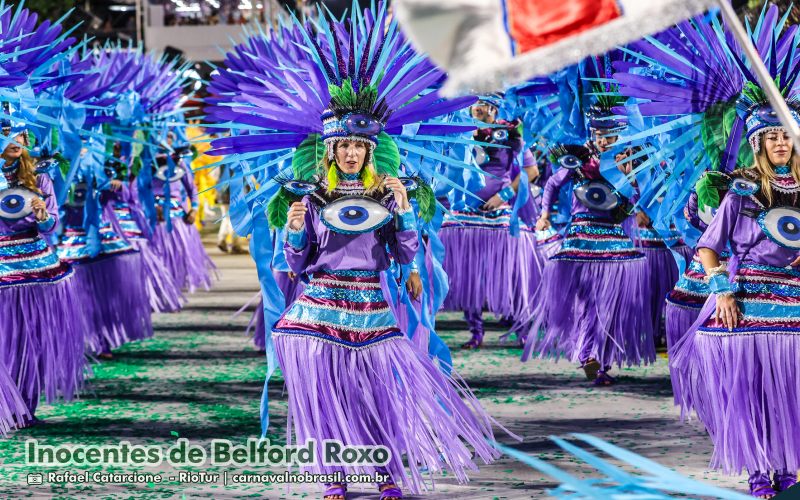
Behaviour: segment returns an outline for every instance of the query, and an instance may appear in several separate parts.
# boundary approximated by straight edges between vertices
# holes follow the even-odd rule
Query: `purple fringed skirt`
[[[751,473],[800,469],[800,440],[796,431],[800,428],[800,294],[800,271],[745,262],[740,265],[735,280],[736,300],[742,314],[739,325],[731,332],[713,319],[715,296],[711,296],[698,321],[687,336],[675,346],[671,362],[681,393],[676,393],[685,414],[694,409],[707,429],[714,444],[711,466],[729,474],[737,474],[744,469]]]
[[[210,289],[212,282],[212,275],[217,269],[206,252],[201,240],[199,233],[194,225],[185,223],[181,218],[172,218],[172,231],[167,230],[166,223],[162,222],[158,224],[154,232],[152,243],[154,251],[162,260],[175,282],[182,288],[187,288],[190,293],[194,293],[198,288]]]
[[[499,455],[488,442],[493,440],[492,421],[463,381],[445,376],[423,352],[419,351],[397,327],[381,288],[379,273],[367,271],[330,271],[315,274],[305,291],[273,327],[276,350],[288,393],[287,442],[305,443],[314,438],[320,446],[325,439],[342,441],[346,445],[383,445],[391,451],[391,460],[385,466],[393,481],[416,493],[425,487],[421,469],[426,467],[429,475],[447,469],[460,483],[468,480],[468,472],[477,470],[474,457],[488,464]],[[308,467],[309,472],[377,473],[377,467],[327,466],[320,464]]]
[[[0,435],[6,436],[10,430],[18,427],[19,423],[24,422],[30,419],[30,414],[19,392],[17,386],[4,365],[0,365]]]
[[[693,253],[692,249],[684,244],[676,232],[666,239],[662,238],[655,230],[639,228],[637,238],[635,242],[638,249],[644,253],[646,258],[649,289],[648,295],[650,299],[653,325],[653,332],[658,336],[664,335],[665,329],[663,325],[667,296],[673,289],[680,277],[680,271],[672,251],[678,252],[687,262],[692,258]]]
[[[577,214],[568,228],[562,247],[545,266],[533,317],[531,332],[527,336],[523,359],[527,359],[532,352],[538,352],[541,357],[565,358],[582,363],[591,358],[598,360],[603,367],[650,363],[656,359],[647,282],[647,266],[644,255],[637,251],[620,226],[612,221],[592,214]],[[538,335],[540,328],[544,328],[544,334]]]
[[[180,311],[185,301],[181,288],[175,281],[172,275],[166,268],[160,256],[156,254],[150,242],[145,239],[131,239],[131,243],[139,252],[141,262],[140,266],[144,274],[145,284],[150,303],[151,311],[159,313],[171,313]]]
[[[86,366],[84,355],[84,333],[87,329],[84,313],[86,306],[74,292],[76,278],[69,265],[59,260],[56,254],[36,230],[0,235],[0,302],[3,311],[0,315],[0,333],[3,369],[8,371],[0,379],[0,421],[4,422],[9,414],[20,415],[18,400],[20,396],[32,416],[38,405],[40,396],[43,392],[50,403],[61,397],[68,401],[76,395],[82,383]],[[12,391],[5,387],[5,379],[9,375],[17,390]]]
[[[442,309],[448,311],[480,312],[485,309],[499,316],[510,318],[529,316],[534,295],[540,281],[540,269],[542,265],[537,248],[535,234],[522,223],[519,237],[512,236],[509,231],[510,211],[502,209],[491,212],[476,210],[462,212],[454,211],[446,218],[439,233],[445,252],[443,267],[449,278],[449,291],[445,299]]]
[[[80,298],[84,308],[88,310],[90,326],[87,337],[87,343],[90,351],[96,354],[109,351],[127,342],[152,337],[151,306],[139,252],[134,251],[110,256],[101,256],[95,259],[80,261],[74,265],[77,279],[75,292]]]

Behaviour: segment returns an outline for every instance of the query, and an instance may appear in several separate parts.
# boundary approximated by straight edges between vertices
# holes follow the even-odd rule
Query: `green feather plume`
[[[721,202],[720,192],[727,189],[730,179],[726,174],[715,171],[708,171],[699,179],[695,187],[696,195],[697,193],[698,209],[703,212],[707,206],[713,209],[718,208]]]
[[[418,185],[417,189],[412,192],[413,196],[417,201],[419,209],[419,215],[422,220],[429,223],[434,217],[436,209],[436,201],[434,192],[430,185],[425,182],[420,178],[416,178]]]
[[[398,176],[399,168],[401,161],[399,150],[393,139],[386,132],[382,132],[377,136],[378,145],[374,153],[374,164],[377,174],[386,175],[396,177]]]
[[[282,187],[281,187],[277,194],[268,202],[267,213],[268,221],[271,228],[276,229],[281,229],[286,225],[288,218],[288,213],[290,204],[297,200],[297,196],[291,193]]]
[[[310,134],[296,149],[292,159],[292,167],[294,174],[294,179],[304,181],[311,181],[317,172],[319,166],[323,161],[326,150],[325,146],[320,139],[320,134]]]

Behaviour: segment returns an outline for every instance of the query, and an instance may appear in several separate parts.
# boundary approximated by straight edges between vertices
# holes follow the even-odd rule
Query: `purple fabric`
[[[309,439],[315,439],[319,447],[324,439],[340,440],[349,445],[383,445],[391,449],[392,459],[386,467],[394,482],[413,493],[419,492],[423,485],[422,467],[433,473],[445,469],[460,482],[467,482],[469,471],[478,471],[472,455],[487,464],[500,456],[487,441],[493,441],[492,421],[463,381],[447,377],[431,362],[426,353],[416,349],[404,336],[383,342],[366,349],[353,350],[329,343],[291,336],[276,336],[275,342],[281,369],[285,378],[289,402],[287,421],[287,443],[305,444]],[[318,473],[330,473],[338,470],[374,474],[377,469],[368,466],[360,468],[325,466],[320,463],[303,470]]]
[[[33,212],[24,218],[13,220],[0,218],[0,233],[20,232],[35,228],[43,235],[48,235],[53,233],[58,226],[59,218],[59,212],[58,207],[53,189],[52,180],[46,175],[37,175],[37,186],[42,193],[48,213],[55,223],[45,231],[38,229],[37,221]]]
[[[0,365],[0,435],[6,436],[10,430],[17,427],[19,422],[23,422],[29,419],[30,415],[13,379],[12,379],[4,365]]]
[[[680,277],[680,272],[672,252],[669,248],[646,247],[637,247],[646,255],[647,269],[647,281],[649,288],[646,296],[650,298],[650,308],[653,323],[652,330],[656,336],[665,335],[664,316],[667,295],[673,288]],[[692,249],[685,245],[677,245],[673,249],[684,257],[687,262],[691,260],[693,255]]]
[[[175,219],[172,225],[172,230],[168,231],[164,222],[159,223],[154,231],[152,243],[153,249],[160,258],[176,284],[182,288],[187,288],[189,293],[193,293],[199,288],[210,289],[212,282],[212,274],[217,270],[204,248],[199,233],[194,225]]]
[[[382,249],[388,244],[390,250],[395,259],[402,264],[408,264],[414,259],[418,246],[417,233],[415,229],[397,231],[391,222],[377,231],[354,235],[343,234],[331,231],[320,219],[319,211],[306,197],[303,201],[308,209],[305,218],[305,230],[308,241],[303,249],[299,250],[285,242],[285,254],[288,265],[298,275],[303,273],[310,274],[317,271],[327,270],[359,270],[384,271],[390,267],[389,255]],[[389,207],[391,212],[395,207],[392,202]]]
[[[622,262],[551,260],[545,266],[533,316],[533,326],[527,336],[523,360],[527,359],[533,351],[539,353],[540,357],[566,358],[574,362],[584,362],[590,357],[599,361],[602,366],[648,364],[656,359],[646,278],[646,262],[641,259]],[[545,327],[544,335],[538,336],[540,327]]]
[[[74,292],[81,297],[82,308],[88,310],[89,324],[87,343],[92,353],[102,353],[118,347],[126,342],[152,337],[153,333],[150,302],[138,252],[102,258],[74,265],[77,280]]]
[[[61,397],[71,401],[81,387],[86,366],[84,356],[84,334],[88,329],[84,313],[89,307],[75,291],[77,277],[73,275],[56,283],[5,287],[0,287],[0,302],[3,312],[0,316],[0,333],[3,368],[0,379],[0,429],[9,410],[17,403],[6,388],[4,377],[11,376],[16,382],[18,390],[31,415],[35,412],[42,392],[50,403]]]
[[[751,472],[800,469],[800,448],[796,443],[796,429],[800,427],[800,370],[800,339],[795,335],[744,333],[733,335],[699,335],[698,330],[714,313],[717,296],[711,295],[686,335],[671,349],[670,354],[676,400],[680,402],[685,417],[693,408],[707,429],[714,444],[711,466],[730,474],[738,474],[743,468]],[[742,210],[756,206],[752,199],[729,192],[725,197],[715,217],[698,243],[698,248],[709,248],[720,254],[730,244],[734,261],[781,267],[786,267],[798,255],[797,251],[781,247],[766,237],[754,219],[742,214]]]
[[[181,162],[185,171],[185,175],[177,180],[170,182],[170,198],[181,200],[182,205],[187,211],[190,207],[186,205],[187,198],[192,206],[196,206],[198,202],[198,197],[197,190],[194,183],[193,174],[190,167],[185,165]],[[155,196],[164,196],[165,181],[154,177],[152,181],[152,189]]]
[[[481,169],[494,176],[485,176],[485,186],[475,194],[485,202],[505,187],[510,186],[515,177],[514,172],[514,161],[524,146],[520,137],[515,141],[511,141],[510,148],[495,148],[487,147],[486,151],[489,156],[489,160],[486,164],[481,165]],[[523,153],[523,166],[531,166],[536,164],[532,153],[526,149]],[[519,173],[519,168],[517,168],[515,173]]]
[[[450,226],[442,229],[439,235],[446,252],[443,267],[449,278],[449,291],[443,305],[443,310],[479,312],[485,309],[500,316],[511,317],[529,316],[535,292],[540,282],[541,261],[536,249],[535,234],[528,231],[521,231],[519,237],[514,237],[505,229],[492,229],[476,227]]]
[[[724,198],[712,222],[698,241],[697,248],[709,248],[719,255],[725,251],[730,241],[732,255],[739,256],[739,261],[749,260],[757,263],[780,267],[784,267],[790,264],[798,255],[798,251],[779,246],[764,235],[757,221],[753,218],[740,215],[743,209],[758,210],[758,205],[748,197],[744,197],[729,191]]]
[[[180,311],[185,301],[181,288],[175,281],[173,276],[169,273],[162,259],[153,249],[151,243],[143,239],[132,239],[131,244],[139,251],[140,269],[144,276],[146,289],[152,312],[161,313],[171,313]]]

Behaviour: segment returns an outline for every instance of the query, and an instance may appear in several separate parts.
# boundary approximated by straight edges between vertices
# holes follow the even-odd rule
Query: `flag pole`
[[[751,64],[751,68],[775,111],[779,120],[786,129],[794,145],[794,151],[800,154],[800,127],[792,117],[789,108],[772,78],[768,70],[728,0],[717,0],[725,23],[729,27]]]

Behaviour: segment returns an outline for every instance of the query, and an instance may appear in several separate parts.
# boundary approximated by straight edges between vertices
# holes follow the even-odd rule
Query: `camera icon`
[[[43,483],[43,474],[39,473],[32,473],[27,475],[27,484],[30,485],[42,485]]]

